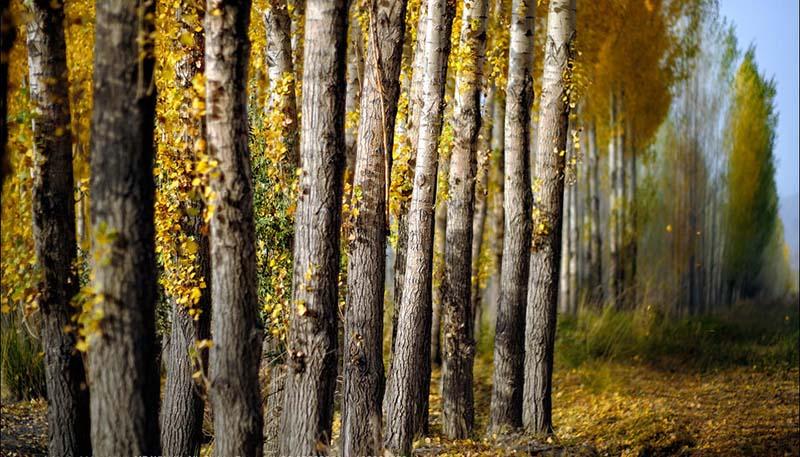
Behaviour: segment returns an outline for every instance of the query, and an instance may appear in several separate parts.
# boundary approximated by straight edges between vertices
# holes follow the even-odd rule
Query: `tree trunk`
[[[452,149],[444,147],[440,148],[439,165],[437,172],[437,184],[434,215],[432,290],[432,308],[430,358],[433,364],[440,365],[442,361],[441,352],[441,331],[442,315],[443,289],[445,262],[446,230],[449,204],[448,197],[448,178],[450,174],[450,160]]]
[[[352,186],[355,172],[357,149],[357,136],[359,125],[358,121],[360,114],[359,112],[363,87],[364,71],[364,45],[362,41],[362,29],[357,17],[357,13],[360,5],[354,3],[351,7],[351,16],[348,29],[348,43],[346,77],[346,95],[345,108],[346,114],[345,127],[346,160],[345,181]]]
[[[260,455],[262,451],[262,430],[263,424],[258,377],[262,338],[258,314],[252,175],[248,144],[247,94],[246,88],[250,46],[247,34],[251,3],[208,0],[205,19],[206,47],[206,116],[209,157],[219,162],[217,172],[211,174],[210,187],[213,193],[210,226],[212,329],[214,343],[210,351],[209,369],[211,406],[214,414],[215,455]]]
[[[270,0],[269,7],[265,12],[264,17],[267,35],[267,67],[271,88],[268,111],[284,121],[276,127],[280,130],[280,137],[287,151],[287,162],[294,170],[300,166],[299,143],[300,138],[297,111],[296,88],[296,75],[292,57],[292,22],[286,0]],[[283,396],[286,368],[282,342],[269,331],[266,331],[261,354],[262,389],[266,389],[263,396],[263,436],[265,456],[277,455],[280,416],[283,408]]]
[[[587,176],[589,200],[590,236],[589,247],[589,287],[591,300],[595,303],[601,303],[603,298],[602,267],[602,238],[600,224],[600,192],[599,169],[599,156],[596,138],[596,131],[594,121],[589,125],[588,136],[588,161],[589,176]]]
[[[549,5],[547,38],[542,85],[536,165],[537,183],[535,193],[534,225],[526,321],[524,423],[527,430],[533,433],[552,433],[552,409],[551,404],[553,354],[556,326],[556,301],[558,294],[558,280],[563,202],[564,172],[570,110],[568,90],[571,84],[572,64],[574,49],[576,0],[552,0]]]
[[[573,145],[568,144],[569,158],[572,161],[570,165],[573,169],[571,182],[567,184],[569,187],[569,199],[567,203],[569,208],[568,230],[569,244],[569,248],[567,257],[568,261],[567,283],[569,292],[567,306],[567,313],[572,314],[576,314],[578,302],[578,255],[579,229],[578,220],[579,216],[578,211],[578,175],[577,155]],[[567,143],[571,142],[568,136]]]
[[[352,207],[357,210],[350,249],[348,279],[348,294],[345,324],[344,392],[342,414],[341,448],[343,455],[378,455],[382,453],[382,403],[384,391],[383,343],[383,316],[386,250],[386,236],[388,229],[387,192],[396,113],[400,87],[399,82],[405,27],[406,0],[371,4],[367,58],[362,93],[354,187],[356,191]]]
[[[442,125],[443,102],[455,2],[443,0],[427,0],[428,27],[425,42],[425,65],[423,87],[423,106],[421,107],[413,191],[408,217],[408,244],[402,300],[400,304],[394,357],[391,368],[384,405],[384,417],[386,425],[385,445],[393,454],[410,455],[414,434],[424,429],[430,380],[431,271],[432,267],[433,204],[436,192],[437,148]]]
[[[490,145],[496,98],[495,88],[492,84],[486,92],[486,97],[482,119],[480,134],[478,141],[476,178],[474,195],[475,201],[475,212],[472,224],[473,238],[471,250],[471,307],[473,318],[474,339],[478,339],[482,324],[483,312],[480,282],[480,254],[483,249],[483,242],[489,203],[488,196],[489,164],[493,157]]]
[[[280,455],[315,455],[326,452],[330,442],[333,413],[333,397],[336,380],[339,250],[343,166],[345,159],[344,129],[345,103],[345,61],[347,37],[347,3],[342,0],[333,1],[309,0],[306,4],[305,41],[302,111],[301,160],[304,168],[300,177],[296,215],[293,278],[293,297],[288,344],[288,367],[281,424],[281,436],[279,451]]]
[[[92,225],[96,233],[93,249],[93,290],[95,294],[95,312],[102,315],[99,332],[89,337],[89,361],[91,385],[92,452],[96,455],[160,455],[158,414],[159,394],[158,346],[155,337],[156,268],[154,246],[154,189],[153,168],[154,146],[153,139],[156,93],[153,78],[154,58],[152,41],[139,38],[153,34],[154,2],[108,1],[97,4],[91,165]]]
[[[269,0],[269,7],[264,14],[267,37],[266,59],[268,76],[270,84],[270,95],[267,108],[271,111],[280,110],[284,118],[284,124],[278,127],[286,147],[289,163],[296,167],[300,167],[299,152],[299,140],[296,92],[295,93],[296,77],[292,60],[291,37],[291,20],[288,10],[286,0]]]
[[[41,274],[39,304],[42,315],[41,336],[45,359],[45,374],[48,397],[48,449],[50,455],[91,455],[89,411],[89,393],[82,359],[75,347],[76,342],[75,333],[66,331],[72,324],[75,311],[70,301],[78,290],[78,280],[72,267],[76,257],[75,210],[70,119],[63,6],[44,1],[35,1],[28,4],[30,15],[27,25],[27,41],[31,104],[34,111],[33,121],[34,177],[32,202],[33,232],[37,259]]]
[[[494,370],[490,426],[494,431],[509,427],[515,428],[522,425],[523,360],[525,300],[528,274],[531,230],[530,136],[530,116],[533,88],[531,73],[533,57],[533,43],[535,4],[532,0],[513,0],[509,50],[509,71],[506,91],[504,157],[504,231],[499,303],[495,333]]]
[[[427,0],[421,0],[417,27],[411,78],[408,90],[408,105],[406,111],[405,128],[406,126],[405,145],[409,150],[408,165],[408,176],[400,176],[401,181],[406,180],[413,183],[414,177],[414,165],[416,161],[417,143],[420,120],[420,112],[422,108],[423,100],[422,88],[424,73],[425,58],[424,51],[427,29]],[[397,216],[397,241],[394,268],[394,281],[393,298],[394,304],[392,318],[392,344],[391,353],[394,357],[394,347],[396,339],[397,325],[405,275],[406,255],[408,239],[408,208],[410,199],[402,195]]]
[[[204,412],[204,399],[200,387],[192,376],[194,372],[201,369],[207,374],[207,351],[202,351],[201,366],[197,365],[191,354],[196,351],[196,342],[210,338],[210,287],[203,288],[198,302],[190,306],[200,314],[190,315],[188,305],[177,303],[178,297],[169,297],[172,304],[172,323],[167,348],[165,394],[160,417],[162,449],[165,455],[197,455],[200,450]],[[182,101],[184,109],[179,113],[184,133],[182,141],[185,145],[181,150],[173,150],[175,155],[189,157],[195,162],[199,161],[198,153],[203,151],[195,151],[193,135],[205,136],[205,124],[203,120],[192,115],[190,109],[194,96],[192,86],[193,78],[204,71],[204,35],[181,21],[182,33],[191,33],[194,39],[189,47],[176,40],[174,51],[182,55],[175,68],[177,90],[185,94]],[[179,212],[192,208],[197,212],[197,216],[182,216],[181,229],[188,239],[196,240],[199,248],[193,261],[197,275],[206,285],[210,285],[209,241],[207,234],[203,234],[202,203],[191,200],[179,203]],[[184,14],[202,14],[199,10],[183,5],[174,11],[177,19]],[[171,195],[166,198],[182,198],[184,195]],[[185,261],[187,257],[179,257],[176,262]]]
[[[503,206],[504,194],[504,159],[505,123],[505,99],[502,91],[498,89],[495,94],[496,98],[492,123],[491,144],[492,153],[490,166],[491,166],[489,178],[496,190],[492,193],[490,202],[491,206],[491,231],[492,235],[490,245],[491,254],[493,259],[494,270],[491,279],[493,293],[487,300],[496,314],[500,296],[504,235],[504,210]]]
[[[442,422],[444,435],[452,439],[460,439],[468,437],[474,425],[473,379],[474,341],[474,321],[471,296],[473,226],[475,185],[478,138],[481,124],[480,95],[486,37],[486,20],[487,0],[478,0],[464,5],[460,35],[460,49],[464,50],[456,77],[454,97],[454,142],[450,160],[444,269],[442,306],[444,313],[442,339]]]

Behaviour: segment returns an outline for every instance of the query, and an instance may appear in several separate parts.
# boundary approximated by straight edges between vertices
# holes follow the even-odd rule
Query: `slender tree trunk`
[[[570,158],[573,162],[571,165],[574,170],[572,182],[567,184],[570,187],[568,204],[569,208],[568,231],[569,242],[568,261],[567,265],[568,269],[567,281],[569,292],[569,296],[567,304],[567,313],[572,314],[576,314],[578,301],[578,244],[579,240],[578,207],[578,169],[576,152],[573,146],[568,144],[567,149],[571,151]],[[567,143],[571,142],[568,136]]]
[[[158,414],[159,396],[159,371],[156,363],[159,351],[155,335],[156,268],[154,246],[154,215],[153,140],[156,93],[153,78],[154,60],[152,39],[147,39],[154,31],[153,17],[155,3],[109,1],[98,3],[96,13],[91,169],[92,225],[96,229],[92,286],[96,296],[95,310],[101,310],[100,331],[89,338],[89,361],[91,385],[91,420],[92,450],[95,455],[160,455]]]
[[[504,235],[504,210],[503,206],[504,194],[504,170],[505,112],[505,99],[502,92],[497,88],[495,104],[492,124],[491,145],[492,154],[491,159],[490,180],[497,190],[492,193],[490,202],[491,206],[492,234],[490,245],[494,268],[491,280],[494,293],[488,300],[496,314],[500,296]]]
[[[461,65],[456,75],[454,117],[454,144],[450,159],[444,273],[442,306],[444,310],[442,386],[442,422],[445,435],[453,439],[468,437],[474,425],[473,378],[473,365],[475,348],[474,337],[474,315],[471,296],[473,226],[475,185],[478,139],[481,124],[480,95],[486,37],[486,20],[487,0],[478,0],[464,5],[460,35],[460,49],[465,50],[461,60]]]
[[[621,302],[622,286],[621,279],[623,275],[622,256],[622,214],[624,202],[622,187],[623,154],[621,141],[620,114],[620,96],[616,91],[612,91],[610,99],[610,128],[611,132],[609,142],[609,177],[610,181],[609,202],[609,249],[610,255],[608,297],[612,306],[619,306]]]
[[[565,185],[563,199],[565,203],[564,212],[560,229],[563,234],[561,241],[561,253],[559,261],[559,292],[557,302],[557,311],[560,313],[567,313],[570,297],[569,280],[568,280],[570,243],[569,230],[570,210],[569,203],[572,189],[570,185]],[[566,159],[569,160],[568,154]]]
[[[588,135],[589,175],[587,180],[588,184],[590,231],[589,254],[589,276],[590,298],[595,303],[602,303],[603,295],[602,254],[603,250],[602,243],[602,234],[600,224],[600,192],[599,169],[599,153],[597,145],[595,125],[593,121],[589,126]]]
[[[300,178],[295,226],[293,297],[288,348],[288,368],[281,425],[280,455],[315,455],[325,452],[330,442],[333,413],[333,398],[336,379],[339,249],[343,166],[345,159],[344,129],[345,101],[345,65],[347,26],[347,3],[342,0],[333,1],[309,0],[306,4],[305,41],[302,111],[301,158],[303,169]]]
[[[420,122],[420,113],[423,103],[423,94],[422,89],[425,64],[425,56],[424,52],[427,29],[427,0],[421,0],[412,67],[411,81],[408,90],[408,105],[406,115],[406,128],[405,145],[409,150],[409,160],[408,165],[409,175],[404,178],[413,183],[414,179],[414,164],[416,160],[418,133]],[[406,255],[408,239],[408,213],[410,198],[403,198],[400,203],[397,218],[397,240],[394,270],[394,287],[393,294],[394,306],[392,318],[392,356],[394,356],[394,347],[396,339],[397,325],[405,275]]]
[[[495,335],[493,391],[491,405],[491,428],[496,431],[506,427],[518,427],[522,425],[523,364],[525,299],[528,277],[531,230],[530,133],[530,115],[533,92],[531,73],[533,57],[533,43],[535,4],[532,0],[513,0],[509,52],[509,71],[506,91],[504,157],[504,231],[499,302]]]
[[[489,203],[488,198],[489,163],[492,158],[490,143],[491,139],[492,123],[494,117],[496,94],[493,84],[486,92],[486,96],[478,145],[477,156],[477,166],[475,188],[475,212],[472,223],[473,237],[471,252],[471,307],[474,325],[474,337],[477,341],[481,329],[483,312],[479,275],[480,271],[480,254],[483,249],[483,241]]]
[[[192,355],[196,350],[196,342],[210,338],[210,287],[203,288],[198,302],[191,305],[200,314],[190,315],[187,304],[179,304],[176,297],[170,297],[172,309],[172,323],[167,348],[165,394],[160,417],[162,449],[165,455],[197,455],[200,450],[204,412],[204,400],[201,389],[192,376],[194,372],[201,369],[206,373],[208,366],[207,350],[202,352],[201,365],[197,365]],[[204,72],[204,35],[182,22],[182,33],[190,33],[193,37],[192,44],[188,46],[176,41],[174,51],[182,55],[175,68],[177,88],[185,93],[180,117],[184,134],[182,141],[186,146],[176,153],[195,161],[199,159],[193,145],[195,141],[194,135],[205,136],[205,122],[191,114],[190,107],[193,101],[192,82],[196,75]],[[186,216],[181,220],[182,230],[186,235],[197,242],[198,248],[194,262],[197,276],[202,279],[206,285],[210,285],[210,257],[208,236],[203,231],[203,206],[201,202],[189,201],[179,210],[184,211],[190,208],[196,211],[197,216]],[[203,14],[199,9],[184,4],[175,11],[178,20],[182,14]]]
[[[269,0],[269,7],[264,14],[267,37],[266,59],[268,76],[270,83],[270,95],[267,108],[271,111],[280,110],[284,119],[284,125],[278,126],[287,150],[287,161],[295,167],[300,166],[299,149],[299,140],[296,91],[296,77],[292,60],[291,35],[291,20],[287,5],[286,0]]]
[[[365,66],[364,57],[365,52],[362,36],[362,28],[357,18],[357,14],[360,5],[352,3],[351,8],[347,39],[348,43],[346,75],[346,92],[345,109],[346,113],[345,126],[346,159],[345,182],[352,185],[355,172],[358,128],[359,111],[362,93]]]
[[[270,113],[280,113],[283,124],[278,126],[281,138],[287,152],[286,160],[293,169],[300,166],[299,143],[300,137],[297,111],[296,88],[296,77],[292,54],[292,22],[286,0],[270,0],[269,7],[264,15],[267,37],[266,61],[271,89],[268,109]],[[286,374],[286,366],[283,354],[283,343],[267,330],[262,347],[261,370],[263,374],[262,389],[266,389],[263,399],[263,429],[264,455],[277,455],[280,416],[283,408],[283,393]]]
[[[442,125],[443,102],[455,2],[443,0],[428,0],[427,15],[428,24],[425,42],[425,66],[423,82],[423,106],[421,107],[413,191],[408,217],[408,243],[402,300],[400,304],[394,355],[384,402],[384,418],[386,425],[385,445],[393,454],[410,455],[414,434],[426,428],[427,398],[430,386],[430,345],[433,224],[433,205],[436,192],[437,148]]]
[[[552,433],[552,404],[551,400],[553,359],[556,324],[556,302],[558,291],[558,263],[561,238],[560,228],[562,220],[565,154],[568,136],[568,120],[570,108],[567,91],[571,84],[572,64],[574,49],[576,0],[552,0],[549,5],[547,39],[542,85],[536,165],[537,184],[535,194],[534,225],[526,321],[524,423],[527,430],[533,433]]]
[[[30,94],[33,110],[34,181],[32,201],[33,233],[38,264],[42,274],[39,301],[42,316],[41,335],[45,358],[45,375],[48,397],[48,447],[50,455],[91,455],[89,412],[89,393],[82,359],[75,347],[76,341],[75,334],[66,330],[72,323],[75,311],[70,302],[78,289],[78,280],[72,268],[76,255],[74,186],[67,71],[63,5],[42,1],[28,3],[30,16],[27,25],[28,66],[30,79]]]
[[[441,352],[441,334],[443,291],[445,260],[446,230],[449,204],[448,197],[448,178],[450,174],[450,161],[452,150],[448,151],[447,147],[440,148],[439,165],[437,175],[436,201],[434,215],[432,290],[432,308],[430,357],[433,364],[439,365],[442,361]]]
[[[212,329],[214,343],[210,351],[210,400],[214,415],[215,455],[260,455],[262,451],[262,431],[263,423],[258,375],[262,338],[258,316],[252,176],[248,144],[247,96],[246,86],[250,46],[247,34],[251,3],[220,0],[208,0],[205,19],[206,47],[206,116],[209,156],[218,162],[218,171],[211,176],[210,186],[213,193],[210,226]]]
[[[382,453],[382,403],[384,391],[383,340],[383,317],[386,246],[386,235],[388,230],[387,195],[387,184],[390,174],[389,168],[400,87],[399,82],[405,27],[406,0],[394,0],[383,3],[371,3],[369,29],[370,33],[362,95],[354,185],[359,191],[352,207],[359,210],[354,222],[353,237],[350,247],[348,281],[348,293],[345,328],[344,394],[342,416],[342,455],[378,455]]]

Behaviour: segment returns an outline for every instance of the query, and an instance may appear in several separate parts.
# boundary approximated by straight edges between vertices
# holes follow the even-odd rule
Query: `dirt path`
[[[416,455],[489,456],[503,455],[636,456],[795,456],[800,454],[800,374],[797,369],[767,371],[753,367],[728,369],[707,373],[667,371],[642,365],[595,363],[577,369],[556,371],[554,398],[554,421],[557,427],[556,438],[539,444],[518,436],[483,437],[476,435],[475,439],[450,442],[440,437],[438,373],[434,373],[431,402],[431,437],[418,441]],[[1,405],[0,411],[0,456],[42,455],[46,449],[45,402],[35,401]],[[476,366],[476,411],[479,430],[485,429],[489,409],[491,369],[488,362],[479,360]]]

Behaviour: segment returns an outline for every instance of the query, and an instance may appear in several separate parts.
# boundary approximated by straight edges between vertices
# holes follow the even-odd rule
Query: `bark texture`
[[[445,435],[453,439],[467,438],[474,425],[474,414],[472,372],[475,348],[474,337],[474,322],[471,297],[473,223],[477,144],[481,125],[480,106],[480,93],[486,37],[487,0],[478,0],[464,4],[459,48],[466,50],[462,56],[460,69],[456,76],[454,116],[454,143],[452,152],[449,177],[443,290],[442,381],[442,424]]]
[[[509,71],[506,92],[504,158],[504,231],[500,291],[495,334],[494,371],[491,410],[491,428],[497,430],[507,427],[515,428],[522,425],[523,355],[524,322],[531,235],[530,134],[530,114],[533,92],[531,73],[533,54],[534,17],[536,5],[532,0],[514,0],[512,7],[512,12],[509,51]]]
[[[156,274],[153,215],[154,211],[153,144],[156,93],[153,78],[154,61],[152,40],[140,38],[153,36],[154,2],[117,0],[98,3],[96,13],[91,169],[92,223],[97,236],[93,248],[93,287],[97,301],[94,307],[102,313],[99,332],[90,337],[89,364],[91,376],[91,421],[92,450],[95,455],[160,455],[158,414],[159,392],[158,347],[155,340],[154,309],[156,294]]]
[[[576,0],[553,0],[549,5],[540,109],[536,170],[534,222],[536,228],[533,236],[526,322],[525,354],[524,425],[531,433],[552,433],[552,405],[551,401],[553,356],[556,322],[561,234],[564,187],[564,173],[570,109],[567,90],[571,85],[572,60],[574,49]]]
[[[386,247],[386,235],[388,230],[387,197],[387,184],[399,90],[399,78],[405,29],[406,0],[393,0],[385,2],[373,2],[370,7],[369,40],[362,90],[354,189],[358,189],[352,205],[359,211],[354,223],[349,259],[347,308],[345,318],[344,387],[342,415],[341,447],[343,455],[378,455],[382,453],[382,403],[384,391],[383,343],[383,317]]]
[[[427,29],[425,41],[425,66],[423,82],[423,103],[420,115],[414,182],[408,218],[408,243],[402,299],[400,304],[394,355],[384,403],[384,416],[386,424],[384,443],[391,452],[401,455],[410,455],[414,433],[424,428],[430,380],[430,345],[433,224],[433,205],[436,192],[437,149],[442,123],[443,103],[450,37],[455,9],[454,1],[428,0],[427,11]]]
[[[305,41],[302,108],[301,155],[303,170],[300,178],[296,216],[293,279],[293,299],[288,346],[288,366],[282,415],[279,451],[280,455],[315,455],[327,452],[331,437],[334,389],[336,380],[339,248],[343,168],[345,159],[344,131],[346,38],[347,30],[347,2],[340,0],[333,1],[309,0],[306,4]]]
[[[408,103],[405,122],[406,134],[405,139],[406,145],[409,149],[409,166],[410,172],[409,181],[414,182],[414,164],[416,160],[417,143],[422,103],[422,87],[425,61],[424,56],[425,39],[427,31],[427,0],[423,0],[420,4],[419,17],[416,32],[416,40],[414,50],[411,73],[411,79],[408,89]],[[405,275],[406,255],[408,239],[408,211],[410,199],[403,196],[397,216],[397,241],[394,268],[394,284],[393,295],[394,307],[392,317],[392,356],[394,355],[399,309],[402,298],[403,286]]]
[[[248,143],[247,95],[246,87],[250,45],[247,34],[250,14],[250,3],[221,0],[208,0],[205,19],[206,99],[206,119],[209,156],[219,163],[210,180],[212,213],[210,224],[212,330],[213,342],[209,362],[210,399],[214,417],[215,455],[260,455],[262,451],[262,414],[258,378],[258,371],[262,338],[258,317],[258,301],[256,287],[256,266],[252,176]]]
[[[27,25],[27,40],[30,93],[33,110],[33,133],[34,137],[33,234],[38,264],[42,274],[39,303],[42,316],[41,335],[45,356],[45,374],[48,397],[48,449],[50,455],[91,455],[89,411],[89,393],[82,359],[75,347],[76,341],[75,334],[66,331],[75,313],[70,301],[78,289],[78,280],[72,267],[76,257],[75,210],[71,138],[63,6],[46,1],[35,1],[28,4],[30,16]]]

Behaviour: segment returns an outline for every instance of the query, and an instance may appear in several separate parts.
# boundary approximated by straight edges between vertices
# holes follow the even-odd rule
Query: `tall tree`
[[[279,131],[279,140],[286,153],[287,170],[293,178],[296,168],[300,166],[299,145],[300,140],[297,109],[295,68],[292,58],[292,20],[286,0],[270,0],[268,7],[264,14],[264,19],[267,36],[266,61],[270,87],[270,97],[267,108],[269,117],[282,120],[274,125]],[[277,444],[279,440],[279,427],[283,404],[283,393],[286,373],[285,352],[280,336],[267,331],[262,346],[262,365],[264,397],[264,455],[277,455]]]
[[[45,355],[45,374],[48,396],[48,450],[51,455],[91,455],[89,412],[89,396],[83,362],[75,347],[76,335],[65,330],[71,324],[75,309],[69,304],[78,289],[78,280],[73,269],[76,253],[74,183],[72,163],[72,137],[70,131],[70,106],[69,102],[63,5],[46,1],[29,2],[30,17],[27,24],[27,42],[31,100],[34,111],[33,124],[34,143],[33,232],[37,259],[42,275],[39,305],[42,312],[41,337]]]
[[[99,333],[90,336],[89,362],[91,385],[91,421],[92,451],[97,455],[160,455],[158,414],[159,392],[158,348],[155,341],[156,269],[154,247],[154,216],[153,139],[156,93],[153,79],[154,59],[152,36],[155,2],[108,1],[97,3],[96,14],[91,166],[92,224],[97,233],[93,249],[93,290],[95,298],[94,308],[103,316],[99,323]]]
[[[433,233],[433,206],[436,190],[437,153],[438,139],[441,132],[444,94],[453,18],[455,13],[455,2],[444,0],[427,0],[427,28],[424,50],[425,59],[422,106],[420,114],[413,193],[408,216],[408,242],[402,298],[400,303],[394,354],[384,404],[384,417],[386,426],[385,446],[392,452],[402,455],[410,454],[414,434],[424,428],[430,380],[431,296]]]
[[[480,97],[486,37],[486,20],[487,0],[477,0],[465,3],[463,8],[459,48],[459,66],[456,75],[454,117],[454,143],[450,159],[451,163],[449,177],[443,291],[442,303],[444,314],[443,326],[442,409],[443,431],[449,438],[466,438],[474,426],[474,416],[472,374],[474,355],[474,322],[471,296],[473,224],[477,145],[481,122]]]
[[[343,0],[329,1],[311,0],[306,3],[304,53],[301,142],[300,146],[302,169],[299,186],[296,219],[293,278],[293,298],[288,345],[288,365],[281,425],[280,455],[311,455],[325,452],[330,442],[333,413],[333,396],[336,378],[339,248],[343,167],[345,159],[344,130],[345,98],[342,90],[345,86],[345,65],[347,25],[347,3]]]
[[[344,455],[379,455],[382,451],[382,403],[384,391],[383,341],[383,316],[386,246],[386,234],[388,230],[387,194],[396,113],[400,88],[399,79],[405,31],[406,0],[393,0],[386,2],[371,1],[369,13],[369,33],[363,84],[355,168],[353,208],[357,211],[355,219],[349,257],[347,310],[345,317],[344,390],[342,418],[342,451]]]
[[[527,430],[534,433],[552,433],[551,391],[557,303],[564,185],[564,173],[570,110],[570,94],[574,88],[572,78],[575,31],[576,0],[552,0],[549,5],[540,108],[536,168],[534,223],[526,321],[524,412],[524,424]]]
[[[250,1],[208,0],[206,7],[205,25],[206,93],[206,117],[209,157],[218,163],[217,168],[211,175],[210,230],[212,325],[213,344],[209,359],[210,399],[214,415],[215,455],[260,455],[262,451],[262,416],[258,377],[259,360],[262,338],[258,320],[258,304],[256,277],[255,235],[252,176],[248,144],[247,79],[250,45],[247,33],[250,17]]]
[[[199,359],[192,356],[197,353],[196,342],[210,338],[210,325],[211,319],[209,242],[207,233],[204,229],[203,206],[200,198],[190,196],[195,190],[191,183],[193,176],[182,172],[183,183],[167,176],[157,197],[157,205],[164,200],[171,200],[180,214],[177,221],[185,238],[178,253],[165,260],[162,256],[166,278],[177,281],[177,276],[195,274],[199,295],[196,299],[182,300],[181,292],[164,288],[172,307],[172,322],[165,353],[166,378],[160,418],[162,451],[167,455],[196,455],[200,451],[204,413],[204,393],[192,374],[199,369],[208,372],[208,352],[203,350]],[[193,83],[204,70],[204,34],[196,29],[203,17],[199,3],[184,0],[170,10],[171,20],[175,20],[181,34],[193,38],[172,41],[172,51],[180,56],[174,67],[175,85],[166,91],[173,90],[183,108],[177,118],[180,135],[177,148],[166,142],[159,145],[159,160],[196,163],[205,151],[195,139],[205,137],[205,121],[190,109],[196,97]],[[157,232],[157,241],[174,243],[174,239],[160,240]],[[183,269],[190,264],[192,274]],[[170,223],[167,231],[174,232]]]
[[[530,154],[530,115],[533,92],[532,70],[535,3],[531,0],[513,0],[509,49],[508,79],[506,90],[505,120],[503,205],[504,211],[504,231],[500,289],[495,336],[493,389],[491,407],[491,427],[496,430],[506,427],[518,427],[522,425],[523,364],[525,299],[527,288],[531,231]]]
[[[599,169],[599,153],[597,144],[595,123],[592,121],[589,125],[587,133],[587,145],[588,159],[587,168],[588,172],[586,177],[589,212],[590,233],[588,255],[588,285],[590,289],[589,299],[596,303],[602,300],[602,233],[600,225],[600,192]]]

